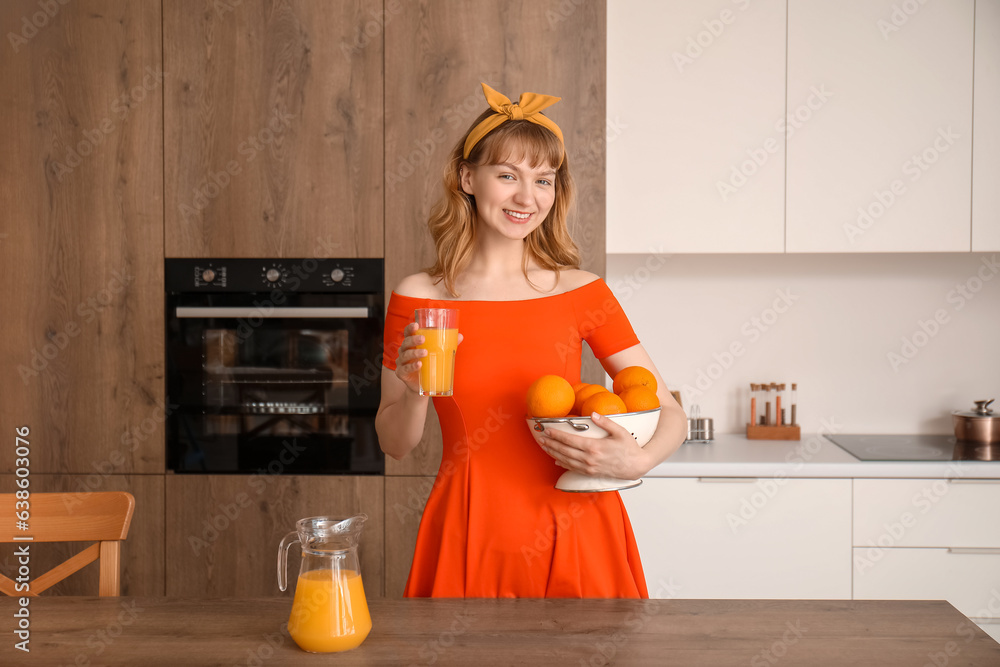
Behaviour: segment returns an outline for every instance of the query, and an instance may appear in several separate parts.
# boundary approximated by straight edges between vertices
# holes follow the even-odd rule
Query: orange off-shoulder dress
[[[443,307],[459,309],[459,331],[465,336],[456,353],[454,395],[433,399],[442,429],[444,455],[421,519],[412,566],[404,592],[405,597],[505,597],[648,598],[648,592],[632,528],[618,492],[568,493],[553,488],[564,469],[536,445],[525,422],[527,389],[540,375],[556,374],[576,383],[580,376],[582,341],[587,341],[598,360],[637,344],[638,340],[619,303],[602,279],[564,293],[521,301],[436,300],[391,294],[386,316],[383,364],[393,371],[404,328],[412,320],[416,308]]]

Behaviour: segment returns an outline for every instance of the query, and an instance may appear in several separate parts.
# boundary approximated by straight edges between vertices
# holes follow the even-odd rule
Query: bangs
[[[507,163],[517,163],[525,159],[533,169],[548,165],[556,170],[563,160],[564,149],[557,136],[546,128],[526,120],[509,120],[498,126],[477,143],[469,155],[469,161],[479,165],[493,165]]]

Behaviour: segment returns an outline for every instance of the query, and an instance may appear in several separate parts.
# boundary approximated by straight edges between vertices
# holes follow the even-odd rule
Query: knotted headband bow
[[[489,105],[496,113],[486,118],[470,132],[465,142],[463,156],[467,160],[475,145],[492,130],[508,120],[526,120],[545,127],[558,137],[560,144],[564,144],[561,130],[553,121],[540,113],[544,109],[558,102],[561,98],[552,96],[527,92],[521,94],[518,103],[511,103],[510,99],[482,82],[483,92]]]

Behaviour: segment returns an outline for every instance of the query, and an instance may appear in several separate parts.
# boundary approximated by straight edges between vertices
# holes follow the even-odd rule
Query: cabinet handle
[[[947,548],[948,553],[972,555],[1000,555],[1000,548]]]
[[[1000,480],[996,479],[971,479],[949,478],[948,481],[949,483],[958,484],[1000,484]]]
[[[714,483],[752,483],[756,482],[758,478],[732,477],[698,477],[697,482]]]

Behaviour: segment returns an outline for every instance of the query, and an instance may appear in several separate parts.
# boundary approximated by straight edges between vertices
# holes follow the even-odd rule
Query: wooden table
[[[1000,646],[946,601],[657,600],[427,599],[370,599],[373,629],[365,643],[353,651],[337,654],[308,654],[299,649],[284,630],[291,604],[290,598],[224,599],[42,597],[30,601],[30,655],[14,648],[12,616],[17,607],[15,598],[0,599],[0,665],[323,665],[546,665],[681,665],[686,666],[860,665],[885,667],[935,665],[943,667],[1000,665]]]

